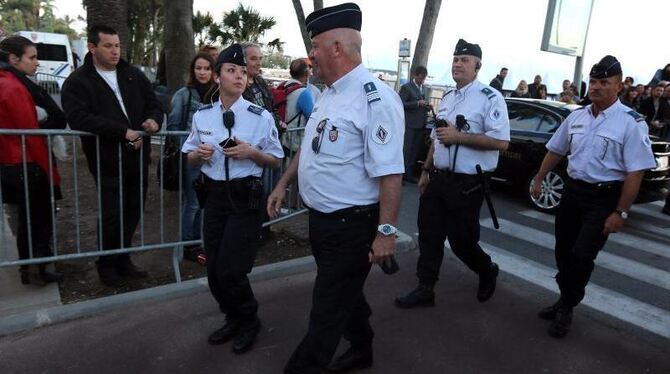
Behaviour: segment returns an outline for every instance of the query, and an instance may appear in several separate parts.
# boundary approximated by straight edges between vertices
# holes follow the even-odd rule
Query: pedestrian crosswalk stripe
[[[657,255],[666,258],[670,258],[670,246],[663,243],[652,241],[624,233],[617,233],[609,236],[608,240],[624,246],[628,246],[636,250],[639,250]],[[554,222],[554,216],[534,210],[527,210],[525,211],[521,211],[520,214],[527,217],[536,219],[553,224]]]
[[[619,293],[594,284],[588,284],[585,297],[581,303],[596,310],[666,338],[670,340],[670,312]],[[481,243],[494,260],[499,265],[501,270],[558,294],[557,286],[554,279],[554,270],[546,266],[507,251],[503,249],[487,243]],[[450,247],[447,241],[446,246]]]
[[[645,215],[653,217],[670,224],[670,216],[665,214],[660,211],[662,209],[654,205],[649,206],[639,205],[633,205],[631,208],[632,213]]]
[[[649,234],[657,236],[664,239],[670,240],[670,228],[664,228],[656,226],[647,222],[637,221],[633,219],[626,222],[626,226],[644,234]]]
[[[601,251],[598,255],[595,262],[597,266],[625,275],[631,278],[639,280],[665,289],[670,291],[670,273],[608,252]],[[504,219],[499,219],[500,225],[499,232],[509,235],[534,244],[544,249],[553,251],[555,242],[554,235],[529,227]],[[493,229],[492,223],[488,220],[481,220],[480,224],[485,227]]]

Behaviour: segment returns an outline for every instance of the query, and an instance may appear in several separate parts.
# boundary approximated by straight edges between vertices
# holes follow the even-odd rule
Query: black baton
[[[497,218],[490,195],[490,191],[487,178],[485,177],[479,164],[477,164],[476,169],[479,179],[480,177],[481,184],[483,188],[484,195],[490,214],[495,229],[499,229],[499,224]]]

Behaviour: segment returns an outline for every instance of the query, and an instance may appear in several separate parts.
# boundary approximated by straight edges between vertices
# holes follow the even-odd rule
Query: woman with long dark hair
[[[0,172],[2,184],[2,201],[10,207],[10,223],[15,221],[18,252],[20,259],[47,257],[51,255],[50,241],[52,236],[52,201],[62,198],[60,190],[60,176],[48,145],[47,137],[41,136],[25,136],[25,158],[21,136],[1,135],[0,140]],[[67,126],[64,114],[45,90],[27,77],[36,73],[39,63],[35,44],[28,39],[20,36],[10,36],[0,43],[0,128],[27,130],[46,129],[62,129]],[[38,272],[34,274],[30,272],[30,267],[24,264],[20,268],[22,284],[27,284],[36,282],[43,284],[55,282],[62,280],[62,274],[47,271],[45,263],[37,265]]]
[[[176,91],[172,99],[171,110],[167,120],[167,131],[190,131],[193,115],[201,105],[210,103],[216,87],[213,76],[214,61],[209,53],[200,52],[192,60],[189,67],[189,78],[185,86]],[[183,194],[181,240],[186,241],[201,240],[201,210],[198,203],[196,194],[193,188],[193,183],[198,177],[200,170],[198,166],[189,165],[184,159],[183,166]],[[189,245],[184,248],[184,258],[193,261],[197,260],[198,255],[203,252],[199,245]],[[183,143],[186,137],[182,137],[179,143]]]

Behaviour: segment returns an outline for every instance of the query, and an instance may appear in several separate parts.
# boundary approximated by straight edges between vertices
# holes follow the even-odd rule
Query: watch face
[[[384,225],[382,228],[383,233],[389,235],[387,234],[391,234],[392,230],[390,226],[388,225]]]

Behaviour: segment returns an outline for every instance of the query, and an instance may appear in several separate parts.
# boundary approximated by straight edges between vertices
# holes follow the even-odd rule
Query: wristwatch
[[[389,236],[394,235],[398,232],[397,228],[389,224],[380,224],[377,229],[377,231],[381,234],[385,236]]]
[[[628,218],[628,212],[622,209],[618,208],[614,211],[619,214],[622,219],[625,220]]]

